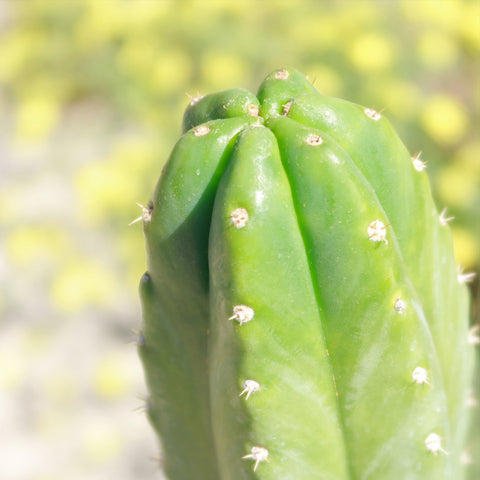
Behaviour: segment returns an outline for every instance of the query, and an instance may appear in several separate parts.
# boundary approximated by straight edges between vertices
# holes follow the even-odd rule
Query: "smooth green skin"
[[[210,237],[211,319],[212,334],[209,359],[211,375],[211,400],[214,413],[213,426],[222,480],[252,478],[252,465],[240,459],[255,444],[268,446],[272,462],[267,468],[259,467],[258,478],[278,479],[347,478],[346,451],[335,391],[332,387],[332,371],[324,339],[320,314],[311,280],[306,253],[294,210],[287,178],[282,168],[280,156],[274,135],[265,127],[250,127],[240,135],[216,197]],[[245,303],[255,308],[255,319],[241,327],[225,320],[232,315],[232,306]],[[245,207],[251,216],[247,226],[238,230],[230,224],[230,213],[237,207]],[[244,379],[254,379],[260,383],[262,390],[247,400],[239,398]]]
[[[217,479],[215,455],[211,436],[209,390],[207,371],[207,334],[209,326],[208,283],[208,263],[207,256],[209,223],[217,186],[234,144],[236,135],[255,119],[238,117],[209,123],[210,134],[196,137],[193,129],[183,136],[174,148],[152,200],[153,208],[152,221],[144,223],[148,261],[148,274],[143,275],[140,287],[144,321],[143,334],[145,342],[139,345],[139,353],[145,368],[146,379],[150,394],[148,414],[154,427],[162,439],[165,472],[171,479],[184,479],[195,478],[192,472],[197,472],[198,478]]]
[[[419,294],[441,362],[449,409],[451,423],[457,425],[462,422],[466,389],[472,372],[472,349],[464,349],[464,340],[468,334],[468,323],[451,322],[452,318],[469,318],[467,291],[464,285],[459,285],[456,276],[456,266],[452,260],[452,241],[449,229],[440,224],[437,210],[433,202],[426,173],[414,171],[408,152],[386,119],[373,121],[366,116],[362,107],[340,99],[323,96],[316,93],[297,96],[290,107],[289,117],[327,132],[349,153],[357,166],[372,186],[388,216],[397,237],[409,276]],[[455,430],[458,435],[456,439],[451,439],[451,454],[460,457],[466,425]],[[450,291],[459,301],[452,302],[443,292]],[[435,277],[442,280],[434,282],[424,281]]]
[[[272,72],[259,89],[260,118],[249,116],[252,94],[237,89],[230,104],[226,91],[211,95],[188,107],[185,117],[194,127],[207,120],[211,132],[198,137],[192,129],[178,142],[154,193],[152,222],[145,222],[149,274],[141,280],[145,344],[139,346],[151,395],[149,416],[163,442],[165,470],[171,480],[208,479],[463,479],[459,459],[467,425],[464,405],[471,376],[473,350],[467,345],[468,303],[465,288],[457,283],[449,230],[439,223],[425,175],[413,169],[409,155],[385,119],[374,122],[356,105],[319,95],[300,73],[288,68],[288,79]],[[387,224],[388,244],[371,242],[367,234],[368,224],[377,218]],[[255,444],[269,449],[269,463],[261,463],[254,474],[251,460],[241,460]],[[255,311],[254,320],[243,325],[228,319],[237,304],[250,305]],[[432,432],[439,434],[449,455],[434,455],[425,449],[424,438]],[[230,214],[237,207],[247,208],[250,218],[245,228],[237,229],[231,223]],[[248,399],[238,397],[246,378],[258,381],[262,388]],[[431,385],[413,384],[411,374],[416,365],[427,369]],[[311,146],[305,141],[312,132],[323,137],[322,145]],[[401,315],[393,307],[398,296],[408,304]],[[291,101],[288,118],[280,115]],[[240,117],[230,114],[239,106]]]
[[[239,117],[248,115],[253,116],[257,116],[248,111],[250,106],[257,107],[257,114],[258,112],[259,102],[256,96],[252,93],[245,89],[231,89],[206,95],[191,103],[186,109],[184,114],[182,132],[184,133],[193,127],[213,119],[218,119]]]

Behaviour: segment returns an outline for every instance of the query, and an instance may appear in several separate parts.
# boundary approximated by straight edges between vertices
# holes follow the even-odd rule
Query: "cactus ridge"
[[[182,120],[184,133],[173,150],[143,218],[149,268],[140,283],[144,322],[139,348],[150,393],[148,416],[161,439],[166,474],[173,480],[308,479],[462,479],[460,460],[467,428],[465,405],[473,369],[473,353],[467,345],[469,308],[466,288],[457,281],[450,230],[435,208],[425,173],[420,172],[382,113],[321,94],[294,68],[282,68],[267,76],[256,96],[244,89],[228,90],[193,99]]]

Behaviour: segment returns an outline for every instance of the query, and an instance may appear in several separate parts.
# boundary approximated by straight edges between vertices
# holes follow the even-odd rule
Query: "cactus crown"
[[[435,208],[425,172],[405,148],[382,113],[318,93],[302,74],[291,68],[282,68],[267,76],[256,95],[239,88],[192,99],[184,115],[183,130],[147,207],[142,207],[149,267],[140,284],[144,322],[139,348],[150,393],[148,414],[161,439],[166,473],[172,480],[209,479],[461,479],[463,474],[460,462],[466,431],[465,401],[471,378],[473,356],[467,345],[469,307],[465,286],[458,282],[449,227]]]

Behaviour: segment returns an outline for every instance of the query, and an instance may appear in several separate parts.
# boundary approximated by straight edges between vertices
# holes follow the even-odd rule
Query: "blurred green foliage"
[[[12,0],[0,4],[0,122],[3,140],[0,180],[0,219],[5,251],[6,272],[28,272],[29,297],[46,326],[101,310],[114,331],[116,313],[125,312],[119,335],[125,337],[127,325],[138,324],[136,286],[145,265],[140,225],[126,226],[141,213],[135,202],[146,203],[169,152],[180,133],[181,116],[188,100],[185,94],[237,87],[255,88],[269,71],[287,63],[306,73],[321,92],[384,110],[412,153],[422,150],[439,210],[447,206],[454,235],[457,260],[467,271],[480,269],[480,163],[479,104],[480,3],[476,0],[352,1],[277,0],[273,2],[213,0]],[[125,395],[128,389],[110,360],[101,357],[94,373],[94,389],[99,398]],[[111,430],[102,435],[86,434],[86,456],[108,458],[122,450]],[[3,274],[0,308],[6,320],[16,318],[24,298]],[[55,397],[61,387],[74,396],[61,371],[58,380],[46,389]],[[0,385],[17,385],[18,371],[5,370]],[[23,305],[20,311],[26,318],[33,312]],[[472,287],[478,306],[478,279]]]

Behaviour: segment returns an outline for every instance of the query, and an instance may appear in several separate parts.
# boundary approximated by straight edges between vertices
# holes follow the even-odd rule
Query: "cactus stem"
[[[420,172],[427,168],[426,167],[427,161],[423,161],[421,160],[421,156],[422,152],[420,151],[414,154],[411,158],[413,165],[416,170]]]
[[[323,139],[317,134],[312,134],[308,136],[306,140],[307,144],[314,146],[317,146],[322,144],[323,143]]]
[[[405,312],[406,308],[406,302],[399,297],[397,297],[395,301],[394,308],[394,310],[400,314],[402,314]]]
[[[469,329],[468,336],[468,343],[472,345],[480,345],[480,334],[479,336],[480,330],[480,325],[474,325]]]
[[[251,453],[246,455],[241,458],[244,459],[250,459],[255,460],[255,464],[253,470],[255,472],[260,462],[265,461],[269,462],[268,461],[268,457],[269,453],[267,449],[263,447],[259,446],[255,446],[251,448]]]
[[[142,215],[134,220],[127,225],[130,226],[140,221],[149,222],[151,221],[153,210],[153,205],[149,204],[145,206],[137,202],[136,203],[137,205],[142,208]]]
[[[249,218],[248,211],[244,208],[236,208],[231,214],[231,218],[233,225],[237,228],[243,228],[246,224]]]
[[[204,125],[200,125],[198,126],[193,128],[194,132],[194,135],[198,137],[207,135],[210,131],[210,129],[208,126]]]
[[[427,371],[423,368],[418,366],[413,370],[412,374],[412,378],[415,384],[426,384],[430,386],[431,386],[431,383],[429,382],[428,375]]]
[[[440,223],[443,226],[448,226],[446,225],[456,217],[446,217],[446,215],[447,207],[445,207],[441,213],[439,217]]]
[[[380,110],[378,113],[376,110],[368,108],[366,108],[365,107],[364,112],[367,116],[368,117],[373,120],[376,121],[380,120],[382,117]]]
[[[241,325],[248,322],[252,320],[254,316],[254,310],[251,308],[245,305],[238,305],[233,307],[233,315],[227,320],[237,320],[239,323]]]
[[[426,448],[436,456],[440,452],[448,456],[448,452],[447,452],[442,448],[441,443],[441,437],[437,434],[432,432],[426,437],[425,442]]]
[[[383,242],[388,245],[388,241],[386,238],[386,227],[389,225],[384,225],[381,221],[377,219],[369,224],[367,231],[370,240],[376,242]]]
[[[248,400],[248,399],[251,394],[256,392],[260,390],[260,385],[258,382],[248,379],[250,380],[245,380],[244,384],[244,388],[240,394],[238,395],[241,396],[246,393],[246,398],[244,399]]]

